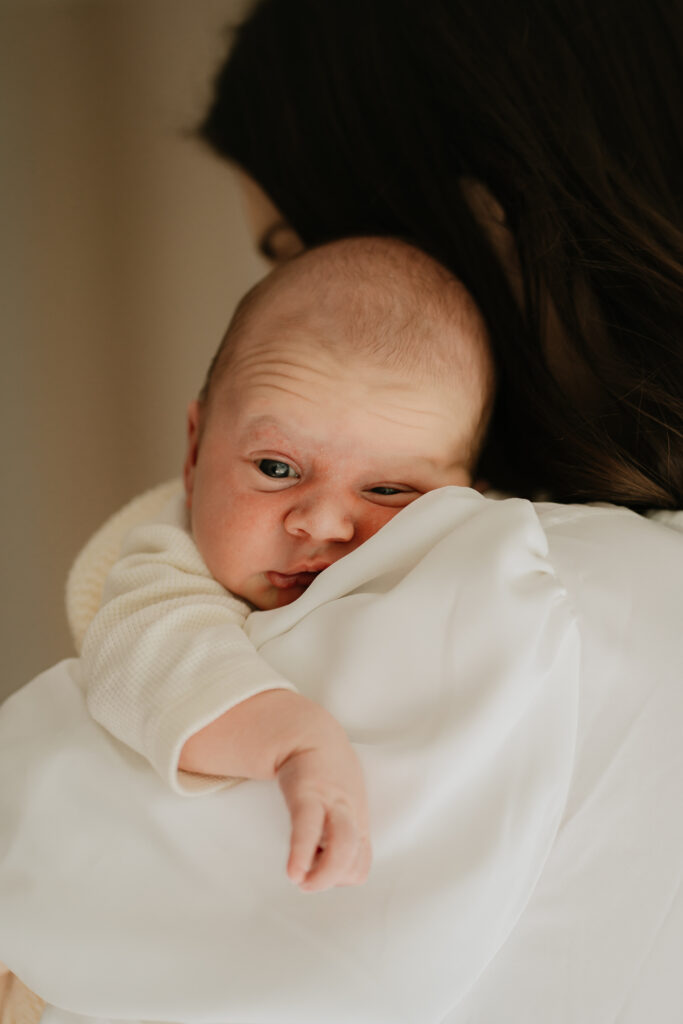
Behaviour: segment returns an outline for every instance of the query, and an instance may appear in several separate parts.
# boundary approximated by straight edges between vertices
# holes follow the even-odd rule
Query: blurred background
[[[237,23],[249,0],[0,0],[0,204],[2,391],[2,671],[0,699],[73,650],[65,619],[63,594],[67,571],[80,548],[103,520],[134,495],[179,473],[184,453],[185,413],[239,297],[268,268],[254,253],[231,169],[189,136],[208,100],[212,75],[230,41],[225,27]]]

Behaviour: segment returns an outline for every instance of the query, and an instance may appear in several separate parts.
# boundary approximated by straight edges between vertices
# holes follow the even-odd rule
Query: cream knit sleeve
[[[228,781],[178,771],[178,760],[184,743],[193,734],[244,699],[270,689],[294,687],[261,658],[242,629],[250,606],[224,589],[209,573],[186,526],[182,497],[176,496],[165,508],[164,522],[147,523],[134,527],[125,538],[120,556],[106,580],[101,607],[85,632],[81,660],[89,708],[94,718],[115,736],[146,758],[176,792],[188,794],[223,785]]]

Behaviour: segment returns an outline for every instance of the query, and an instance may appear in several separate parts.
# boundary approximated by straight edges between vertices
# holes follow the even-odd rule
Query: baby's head
[[[297,599],[318,572],[362,544],[405,506],[428,491],[447,485],[470,486],[492,403],[493,371],[484,322],[466,289],[439,264],[412,246],[392,239],[364,238],[335,242],[308,251],[280,267],[251,290],[240,303],[211,366],[201,395],[189,408],[185,484],[194,538],[211,573],[227,588],[263,610],[278,607]]]

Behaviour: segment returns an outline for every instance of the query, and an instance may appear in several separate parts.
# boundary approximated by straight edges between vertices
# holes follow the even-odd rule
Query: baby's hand
[[[330,887],[361,884],[367,879],[371,861],[367,799],[360,763],[344,731],[334,718],[321,708],[312,704],[312,719],[308,740],[302,748],[293,750],[276,769],[276,774],[291,816],[292,830],[287,874],[304,892],[321,891]]]

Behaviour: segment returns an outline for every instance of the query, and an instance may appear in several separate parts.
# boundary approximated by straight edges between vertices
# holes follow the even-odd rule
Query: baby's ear
[[[191,509],[198,452],[200,428],[201,408],[198,400],[194,400],[188,405],[187,420],[187,443],[186,454],[183,471],[183,476],[187,507]]]

